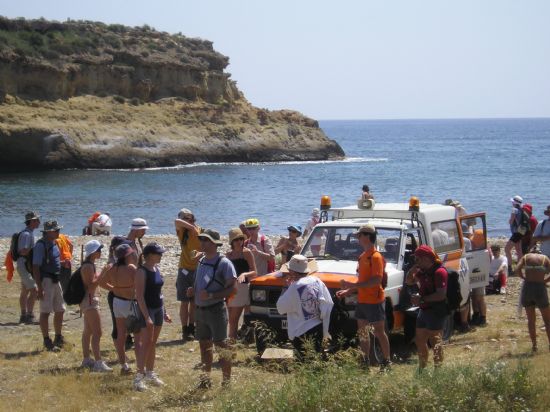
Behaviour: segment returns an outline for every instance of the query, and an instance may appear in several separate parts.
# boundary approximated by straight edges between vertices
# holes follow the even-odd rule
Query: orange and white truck
[[[340,280],[355,281],[357,277],[357,261],[362,249],[353,233],[364,224],[373,224],[377,230],[377,248],[385,257],[388,282],[385,290],[387,326],[387,331],[402,331],[411,339],[414,335],[416,311],[410,302],[411,289],[404,282],[407,271],[413,265],[414,251],[419,245],[426,244],[432,247],[440,257],[446,267],[459,273],[463,305],[467,304],[471,289],[488,285],[490,259],[487,244],[485,213],[477,213],[458,217],[454,207],[437,204],[422,204],[417,197],[411,197],[407,203],[377,203],[371,202],[332,209],[329,197],[323,196],[321,203],[321,221],[309,235],[300,253],[317,261],[318,271],[313,275],[320,278],[329,289],[335,303],[331,317],[330,331],[333,341],[349,341],[355,337],[356,327],[354,316],[356,296],[346,297],[343,301],[333,296],[340,288]],[[251,308],[245,319],[255,324],[255,338],[258,351],[262,352],[268,343],[279,343],[286,340],[286,317],[279,314],[276,308],[276,301],[287,286],[280,271],[253,279],[250,286]],[[454,328],[452,313],[445,324],[444,336],[447,340]]]

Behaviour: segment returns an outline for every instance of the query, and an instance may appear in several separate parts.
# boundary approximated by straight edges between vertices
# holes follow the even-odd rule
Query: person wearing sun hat
[[[132,247],[136,252],[138,259],[140,265],[143,261],[142,253],[143,251],[143,244],[142,239],[146,232],[149,227],[145,219],[141,218],[134,218],[130,227],[130,231],[127,237],[127,239]]]
[[[33,277],[31,267],[33,262],[27,262],[29,253],[33,248],[35,243],[34,234],[34,230],[38,228],[40,224],[40,215],[36,212],[30,211],[25,214],[25,228],[19,233],[17,243],[17,253],[18,257],[16,263],[16,268],[21,280],[21,289],[19,301],[21,313],[19,323],[33,324],[34,320],[34,307],[37,296],[38,287]]]
[[[249,234],[249,238],[245,240],[245,247],[250,249],[254,256],[256,265],[257,275],[260,276],[273,272],[275,269],[275,252],[271,240],[260,232],[260,221],[256,218],[250,218],[245,221],[245,227]]]
[[[414,251],[415,264],[406,275],[406,285],[412,285],[417,284],[419,288],[419,294],[411,296],[411,303],[420,307],[417,319],[415,338],[419,360],[419,369],[427,367],[428,357],[428,341],[432,345],[434,356],[434,366],[440,366],[443,360],[442,332],[445,319],[447,317],[446,294],[448,278],[448,273],[437,254],[428,245],[421,245]]]
[[[113,370],[102,359],[100,349],[100,341],[102,333],[101,320],[99,310],[99,297],[95,294],[102,277],[106,272],[98,273],[95,264],[96,260],[100,258],[103,244],[96,240],[91,240],[84,245],[85,258],[80,270],[82,280],[85,290],[84,298],[80,304],[80,312],[83,316],[84,327],[82,333],[82,342],[83,360],[81,366],[90,368],[95,372],[109,372]],[[94,357],[95,361],[90,357],[90,346]]]
[[[49,351],[57,351],[65,344],[64,339],[61,333],[65,308],[65,304],[63,300],[62,291],[59,281],[59,276],[61,268],[60,251],[58,246],[56,240],[62,227],[58,225],[57,221],[51,220],[44,223],[42,232],[44,236],[34,244],[33,253],[33,276],[38,287],[37,296],[40,301],[40,327],[44,341],[44,347]],[[55,338],[53,343],[49,336],[49,314],[54,312],[54,323]]]
[[[331,309],[334,305],[329,291],[325,284],[317,277],[312,275],[318,268],[314,260],[310,261],[303,255],[296,254],[280,268],[285,277],[288,287],[279,298],[277,302],[277,309],[280,314],[287,316],[288,328],[288,335],[294,347],[299,360],[303,360],[305,354],[305,345],[308,340],[312,340],[316,351],[321,353],[323,338],[330,338],[329,330]]]
[[[282,236],[279,241],[275,249],[275,254],[281,254],[281,264],[288,262],[293,255],[300,252],[301,248],[301,243],[298,238],[302,235],[302,229],[300,225],[289,225],[287,228],[289,234],[288,237]]]
[[[536,228],[533,233],[533,235],[531,247],[535,245],[536,243],[540,243],[540,247],[541,253],[545,255],[550,259],[550,205],[548,205],[543,213],[548,217],[544,220],[538,223]]]

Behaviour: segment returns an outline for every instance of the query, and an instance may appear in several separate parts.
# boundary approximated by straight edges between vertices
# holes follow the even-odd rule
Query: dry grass
[[[382,377],[371,374],[368,378],[343,358],[317,369],[297,368],[286,374],[276,365],[264,366],[256,362],[254,348],[239,347],[232,386],[228,391],[220,388],[221,370],[214,369],[214,389],[205,392],[192,390],[201,372],[193,368],[199,361],[198,343],[194,342],[183,345],[179,340],[180,329],[178,320],[163,328],[158,349],[157,371],[168,386],[141,393],[132,391],[132,378],[119,376],[116,364],[114,374],[102,375],[79,370],[81,351],[79,342],[82,324],[81,319],[73,312],[67,313],[64,334],[71,345],[58,354],[42,352],[40,332],[37,325],[18,325],[18,280],[8,285],[3,271],[0,276],[0,298],[4,304],[0,316],[0,368],[3,377],[0,382],[0,410],[127,410],[179,410],[232,409],[244,405],[259,410],[260,400],[265,398],[266,410],[286,410],[294,401],[294,408],[305,410],[323,397],[333,398],[340,395],[322,387],[300,398],[300,390],[293,391],[289,389],[305,380],[317,379],[320,385],[337,385],[330,380],[346,373],[346,367],[350,367],[347,384],[357,385],[358,392],[351,392],[346,396],[366,396],[364,391],[374,391],[372,395],[384,410],[390,405],[407,405],[407,396],[418,398],[421,394],[408,393],[418,389],[415,356],[408,362],[395,364],[391,373]],[[525,319],[516,319],[517,279],[511,279],[509,297],[487,296],[489,326],[468,334],[455,336],[445,348],[447,374],[440,376],[434,385],[445,385],[445,379],[467,379],[477,379],[474,372],[485,366],[490,371],[496,361],[510,376],[508,384],[518,377],[526,380],[528,388],[517,388],[518,392],[532,393],[550,380],[550,356],[539,318],[539,355],[529,356],[530,346]],[[116,356],[110,337],[110,321],[106,302],[102,302],[104,335],[102,342],[104,358],[113,364]],[[169,275],[164,287],[169,312],[176,318],[177,308],[173,275]],[[535,410],[543,411],[550,403],[549,391],[541,391],[537,399],[529,399]],[[466,410],[467,404],[454,406],[449,410]],[[500,405],[491,398],[491,410]],[[421,382],[431,382],[431,374]],[[273,397],[277,397],[276,408],[273,403]],[[518,410],[511,407],[503,409]]]

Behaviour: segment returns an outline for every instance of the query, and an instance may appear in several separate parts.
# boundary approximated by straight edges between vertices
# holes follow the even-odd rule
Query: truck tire
[[[260,355],[262,355],[268,345],[273,343],[275,339],[275,332],[271,329],[263,322],[254,322],[254,336],[257,353]]]

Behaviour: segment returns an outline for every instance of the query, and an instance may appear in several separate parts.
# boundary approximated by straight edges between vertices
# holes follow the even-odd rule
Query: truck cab
[[[463,304],[467,304],[471,288],[488,285],[490,260],[487,246],[485,214],[481,213],[457,217],[455,207],[435,204],[421,204],[417,198],[411,198],[408,203],[369,203],[369,207],[362,207],[361,204],[338,208],[322,205],[322,220],[309,235],[300,253],[317,261],[318,271],[312,275],[319,277],[329,289],[335,303],[331,317],[330,332],[333,339],[354,339],[356,332],[356,322],[354,317],[356,294],[341,300],[334,295],[340,289],[340,280],[355,281],[357,277],[357,261],[363,251],[354,234],[361,225],[372,224],[377,228],[377,248],[385,258],[388,283],[385,289],[387,326],[388,331],[403,331],[409,338],[414,335],[416,311],[410,304],[411,289],[404,282],[406,273],[414,263],[414,251],[419,245],[426,244],[432,247],[439,256],[446,268],[459,273]],[[281,273],[277,272],[253,279],[250,286],[251,310],[245,317],[254,324],[257,349],[262,352],[268,342],[278,342],[286,340],[286,317],[279,314],[276,308],[276,302],[286,286]],[[447,340],[453,329],[452,316],[449,316],[445,333]]]

